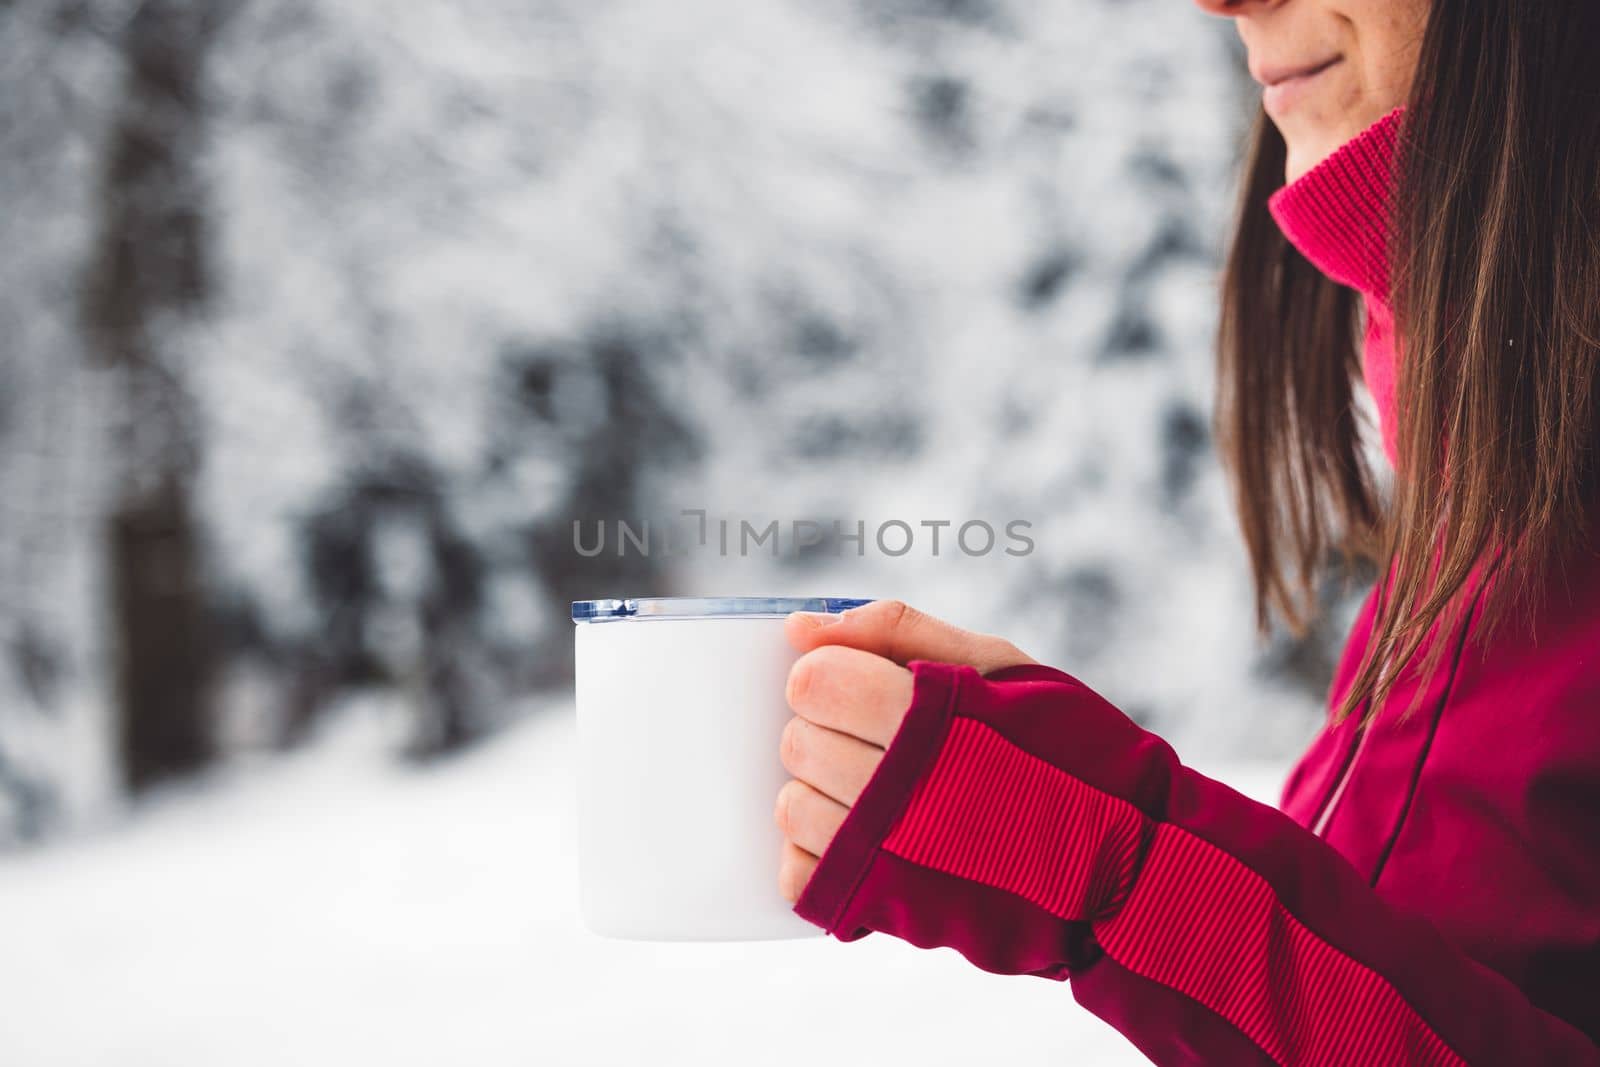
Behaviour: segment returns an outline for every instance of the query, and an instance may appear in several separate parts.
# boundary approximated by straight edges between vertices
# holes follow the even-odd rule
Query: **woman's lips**
[[[1280,68],[1252,71],[1253,77],[1263,85],[1263,106],[1268,113],[1277,116],[1291,109],[1297,99],[1305,93],[1322,74],[1342,61],[1343,56],[1335,56],[1315,64],[1293,68]]]

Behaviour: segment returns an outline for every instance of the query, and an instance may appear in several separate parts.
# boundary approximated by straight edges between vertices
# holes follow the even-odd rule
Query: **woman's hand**
[[[781,747],[782,764],[794,777],[779,792],[774,818],[786,837],[779,875],[780,890],[791,903],[798,900],[829,843],[876,769],[912,702],[912,673],[903,665],[914,659],[969,665],[986,674],[1006,667],[1036,662],[1005,640],[956,628],[896,601],[880,601],[836,615],[795,613],[785,621],[788,641],[802,654],[788,675],[787,700],[795,715],[784,731]]]

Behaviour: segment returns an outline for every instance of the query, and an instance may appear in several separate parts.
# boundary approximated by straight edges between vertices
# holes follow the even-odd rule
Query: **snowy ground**
[[[877,935],[848,946],[829,940],[738,945],[637,945],[592,937],[579,926],[575,880],[571,711],[546,710],[478,752],[428,771],[399,770],[382,750],[373,711],[351,713],[333,736],[304,755],[230,773],[210,785],[163,798],[122,824],[87,838],[0,859],[0,1063],[10,1067],[232,1067],[331,1064],[595,1065],[1060,1063],[1088,1067],[1145,1062],[1119,1036],[1076,1007],[1062,984],[982,974],[950,951],[925,952]],[[1221,776],[1255,797],[1272,798],[1281,766],[1227,768]]]

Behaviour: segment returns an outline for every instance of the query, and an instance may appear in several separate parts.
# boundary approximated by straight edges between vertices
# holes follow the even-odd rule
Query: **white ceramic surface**
[[[780,763],[779,742],[788,718],[784,683],[796,656],[784,638],[782,617],[712,617],[673,619],[639,618],[576,625],[576,689],[578,722],[580,897],[584,923],[598,935],[641,940],[762,940],[820,936],[820,929],[796,916],[776,884],[783,837],[772,820],[777,793],[789,776]]]

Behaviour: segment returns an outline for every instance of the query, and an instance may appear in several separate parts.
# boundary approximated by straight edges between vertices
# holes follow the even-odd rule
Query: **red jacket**
[[[1473,611],[1444,634],[1448,654],[1414,715],[1400,721],[1419,681],[1413,668],[1364,731],[1353,721],[1325,728],[1290,776],[1278,811],[1184,767],[1170,748],[1070,675],[1038,665],[982,676],[970,668],[916,661],[914,697],[903,725],[796,905],[796,912],[846,942],[878,930],[922,947],[951,946],[986,971],[1069,979],[1074,997],[1161,1064],[1385,1065],[1600,1065],[1600,550],[1545,591],[1534,638],[1508,618],[1487,651],[1464,640],[1481,604],[1481,572],[1472,582]],[[1384,208],[1397,114],[1389,116],[1279,194],[1271,207],[1290,239],[1331,276],[1368,296],[1367,373],[1392,442],[1392,348],[1387,339]],[[1344,696],[1371,631],[1376,587],[1353,627],[1328,698],[1333,706]]]

